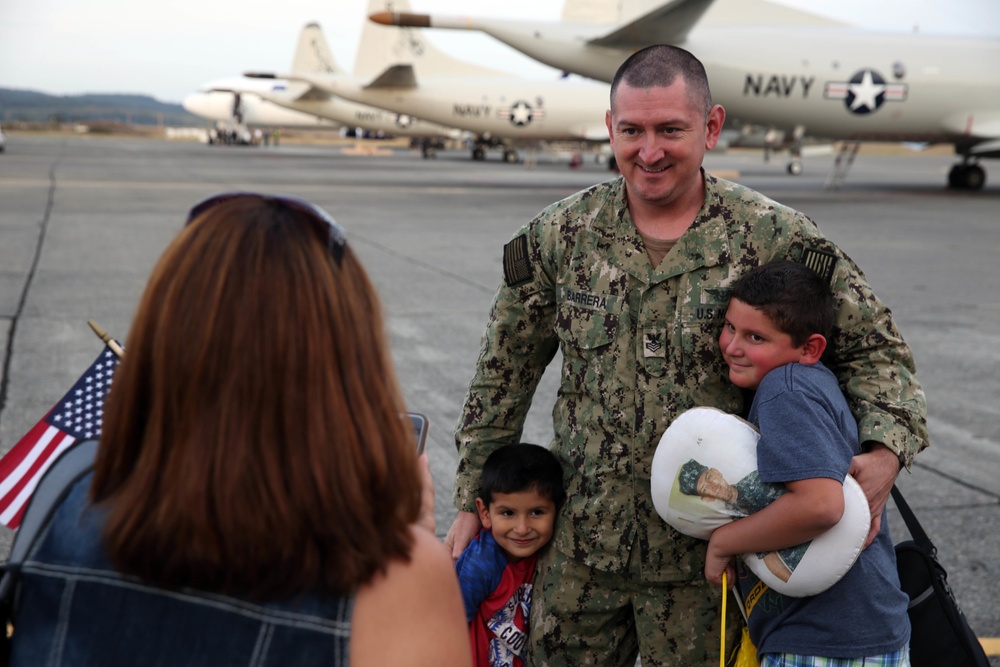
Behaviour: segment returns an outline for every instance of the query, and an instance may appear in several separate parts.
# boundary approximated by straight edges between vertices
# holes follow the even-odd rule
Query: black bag
[[[10,660],[12,625],[21,567],[58,506],[74,484],[91,471],[99,442],[95,440],[77,442],[57,457],[42,476],[29,501],[14,539],[8,560],[0,569],[0,621],[4,625],[0,629],[0,667],[7,667]]]
[[[924,531],[896,486],[890,492],[913,539],[896,545],[895,550],[898,573],[902,589],[910,598],[908,613],[911,626],[910,661],[912,667],[990,667],[985,651],[969,625],[947,581],[947,573],[936,557],[937,550]]]

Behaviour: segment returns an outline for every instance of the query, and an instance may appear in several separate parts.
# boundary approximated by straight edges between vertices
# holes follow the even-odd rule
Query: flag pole
[[[106,330],[92,320],[88,320],[88,324],[93,331],[102,341],[106,343],[119,359],[123,358],[124,351],[122,347],[116,342]]]

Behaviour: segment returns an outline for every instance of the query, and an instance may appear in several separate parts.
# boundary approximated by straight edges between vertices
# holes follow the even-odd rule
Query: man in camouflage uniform
[[[460,452],[455,501],[460,510],[445,542],[458,554],[479,527],[474,511],[477,475],[487,455],[499,445],[518,441],[536,384],[559,348],[563,356],[559,394],[553,413],[555,438],[551,446],[564,465],[568,491],[551,548],[539,559],[530,626],[530,665],[633,665],[638,652],[644,666],[718,664],[721,593],[703,578],[705,543],[674,531],[655,513],[650,494],[651,460],[662,433],[676,416],[693,406],[712,406],[738,415],[749,402],[731,382],[717,344],[731,284],[747,270],[776,258],[804,261],[829,278],[839,307],[829,366],[841,380],[868,450],[851,467],[879,518],[895,476],[927,442],[924,396],[915,378],[911,353],[858,267],[803,215],[744,187],[703,173],[703,154],[716,144],[726,113],[713,105],[702,64],[681,48],[656,45],[627,59],[613,81],[607,123],[621,178],[594,186],[542,210],[504,249],[504,281],[496,295],[456,438]],[[740,622],[736,612],[729,618],[727,646],[734,646]]]

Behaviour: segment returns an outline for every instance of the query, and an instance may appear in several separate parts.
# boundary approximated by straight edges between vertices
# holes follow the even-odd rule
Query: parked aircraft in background
[[[341,126],[329,119],[312,114],[298,112],[262,99],[259,94],[269,89],[271,84],[239,77],[213,81],[200,86],[197,91],[186,96],[181,105],[189,112],[205,119],[221,123],[237,122],[249,126],[303,128],[336,128]]]
[[[465,130],[475,135],[472,153],[473,159],[484,159],[487,148],[502,147],[505,161],[513,162],[519,159],[517,148],[540,142],[571,141],[606,143],[608,138],[603,116],[608,104],[609,88],[606,84],[580,80],[526,80],[508,75],[487,75],[433,49],[418,31],[381,27],[365,21],[358,52],[387,46],[392,59],[380,68],[367,67],[365,78],[348,77],[329,64],[329,51],[318,24],[310,23],[303,30],[299,42],[312,44],[312,54],[326,54],[306,66],[287,73],[247,73],[249,77],[282,79],[309,84],[305,96],[331,95]],[[381,0],[373,0],[369,8],[379,8]],[[441,75],[447,69],[456,75]]]
[[[460,138],[460,130],[421,120],[409,115],[396,113],[334,97],[324,92],[311,90],[310,86],[301,82],[266,80],[238,77],[205,84],[200,92],[190,95],[184,101],[185,108],[196,115],[219,121],[228,122],[235,118],[236,123],[304,127],[321,125],[346,128],[354,133],[411,137],[438,140],[444,138]],[[292,62],[292,70],[324,71],[346,76],[346,72],[337,65],[325,43],[316,43],[304,30],[299,39]],[[381,56],[375,51],[359,47],[356,67],[371,69],[379,66]],[[280,113],[290,121],[282,124]]]
[[[610,29],[598,24],[556,24],[390,12],[372,13],[372,21],[387,25],[479,30],[550,66],[609,82],[619,65],[634,51],[652,43],[673,43],[692,51],[706,65],[715,99],[732,115],[746,122],[778,127],[796,133],[845,140],[844,148],[855,151],[862,140],[953,144],[962,161],[949,171],[949,186],[977,190],[986,182],[980,159],[1000,156],[1000,39],[988,38],[876,33],[757,0],[673,0]],[[793,174],[802,167],[793,160],[788,169]],[[852,160],[837,160],[842,169]]]

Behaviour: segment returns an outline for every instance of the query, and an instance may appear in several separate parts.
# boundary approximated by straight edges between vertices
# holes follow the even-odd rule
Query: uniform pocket
[[[555,328],[560,339],[566,344],[583,351],[597,350],[610,344],[616,337],[619,321],[619,316],[604,311],[577,306],[569,303],[561,303],[558,308]]]

